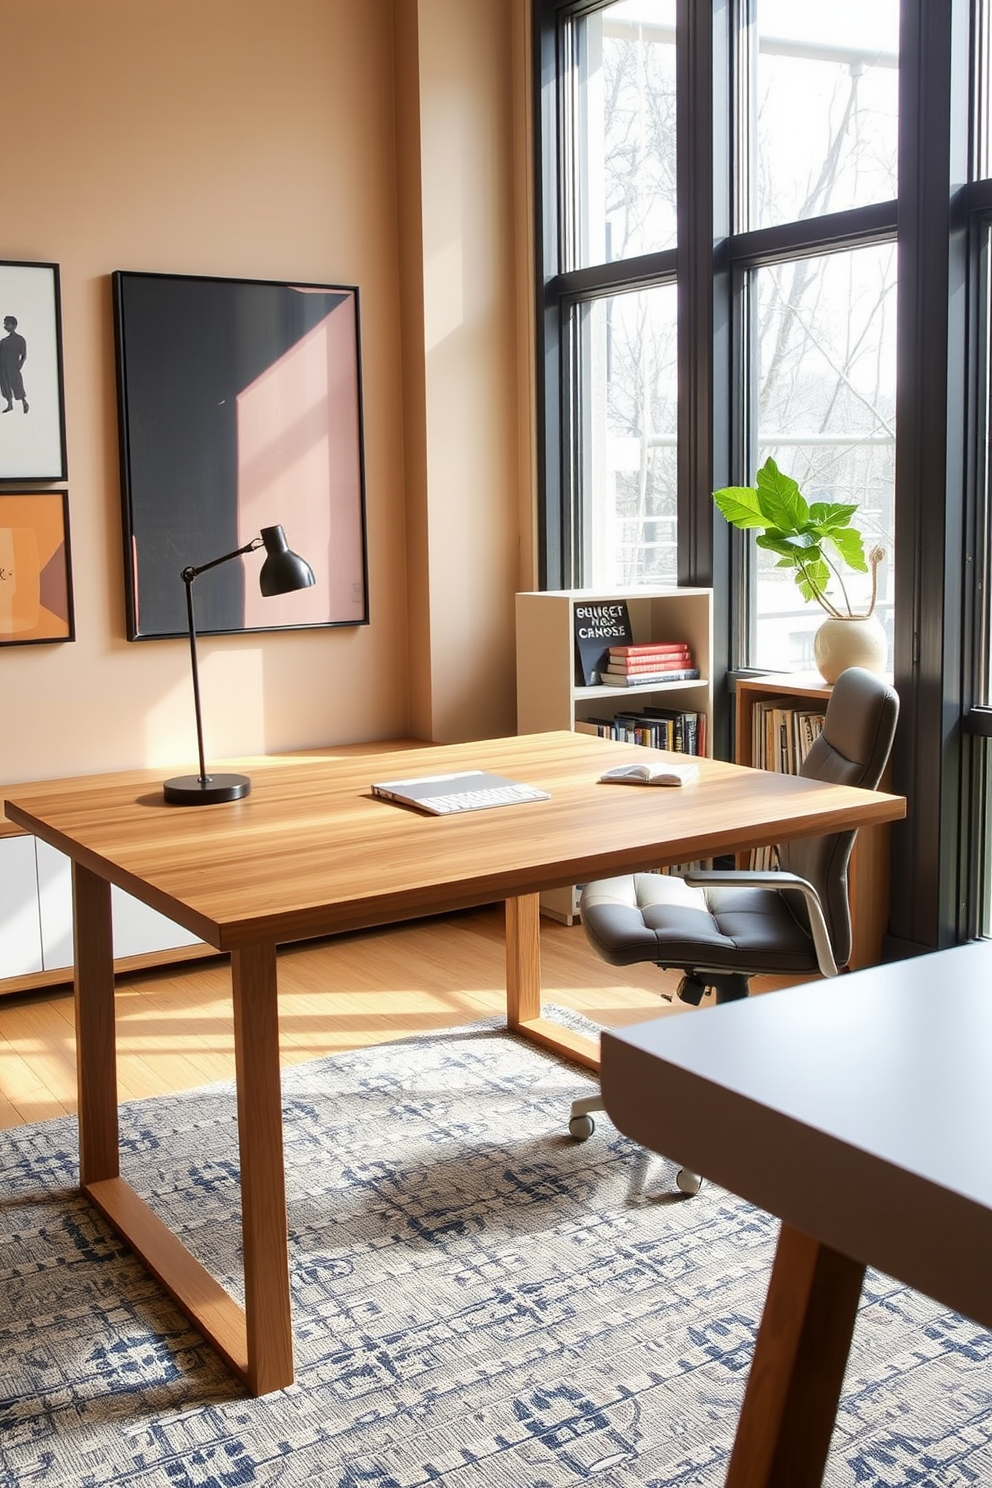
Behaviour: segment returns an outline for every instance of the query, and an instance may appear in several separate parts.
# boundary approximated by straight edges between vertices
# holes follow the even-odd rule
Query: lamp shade
[[[282,526],[278,525],[260,529],[266,554],[259,576],[260,593],[266,598],[312,586],[315,582],[314,574],[309,564],[300,556],[289,549]]]

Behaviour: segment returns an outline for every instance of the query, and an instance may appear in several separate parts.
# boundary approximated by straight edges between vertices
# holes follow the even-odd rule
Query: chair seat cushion
[[[699,889],[672,875],[641,873],[587,884],[581,895],[580,913],[586,935],[600,956],[612,965],[628,965],[647,960],[664,967],[734,972],[748,975],[761,972],[770,974],[817,973],[817,962],[812,940],[805,928],[801,897],[761,887]]]

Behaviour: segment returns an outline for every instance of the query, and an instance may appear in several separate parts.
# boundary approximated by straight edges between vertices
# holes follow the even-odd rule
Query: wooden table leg
[[[537,894],[508,899],[505,903],[506,973],[507,981],[507,1021],[511,1028],[541,1016],[540,930],[540,899]]]
[[[119,1176],[119,1142],[111,885],[78,863],[72,863],[78,1113],[81,1186]]]
[[[783,1223],[728,1472],[725,1488],[819,1488],[823,1476],[866,1267]]]
[[[505,903],[506,976],[507,984],[507,1023],[509,1028],[534,1042],[580,1065],[598,1072],[600,1064],[598,1039],[590,1038],[543,1017],[540,952],[540,895],[528,895],[509,899]]]
[[[234,1023],[241,1174],[248,1366],[247,1383],[253,1394],[262,1394],[290,1385],[294,1379],[279,1051],[276,958],[275,946],[256,946],[232,952]]]

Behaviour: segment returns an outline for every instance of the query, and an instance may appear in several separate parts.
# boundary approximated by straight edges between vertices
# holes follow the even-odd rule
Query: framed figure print
[[[0,261],[0,483],[66,479],[59,270],[55,264]]]
[[[290,547],[308,561],[316,577],[312,588],[262,600],[252,559],[227,563],[197,585],[197,629],[200,634],[364,624],[368,620],[364,486],[357,288],[119,271],[113,275],[119,403],[127,636],[130,641],[187,635],[183,570],[239,549],[267,526],[282,525]]]
[[[24,494],[0,494],[0,645],[71,641],[74,635],[68,520],[68,496],[65,490]]]

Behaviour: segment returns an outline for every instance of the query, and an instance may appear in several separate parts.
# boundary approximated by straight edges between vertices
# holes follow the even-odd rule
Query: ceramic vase
[[[816,666],[825,682],[832,685],[841,673],[849,667],[858,666],[877,673],[884,673],[887,657],[887,642],[885,630],[875,614],[867,617],[825,618],[814,635],[814,655]]]

